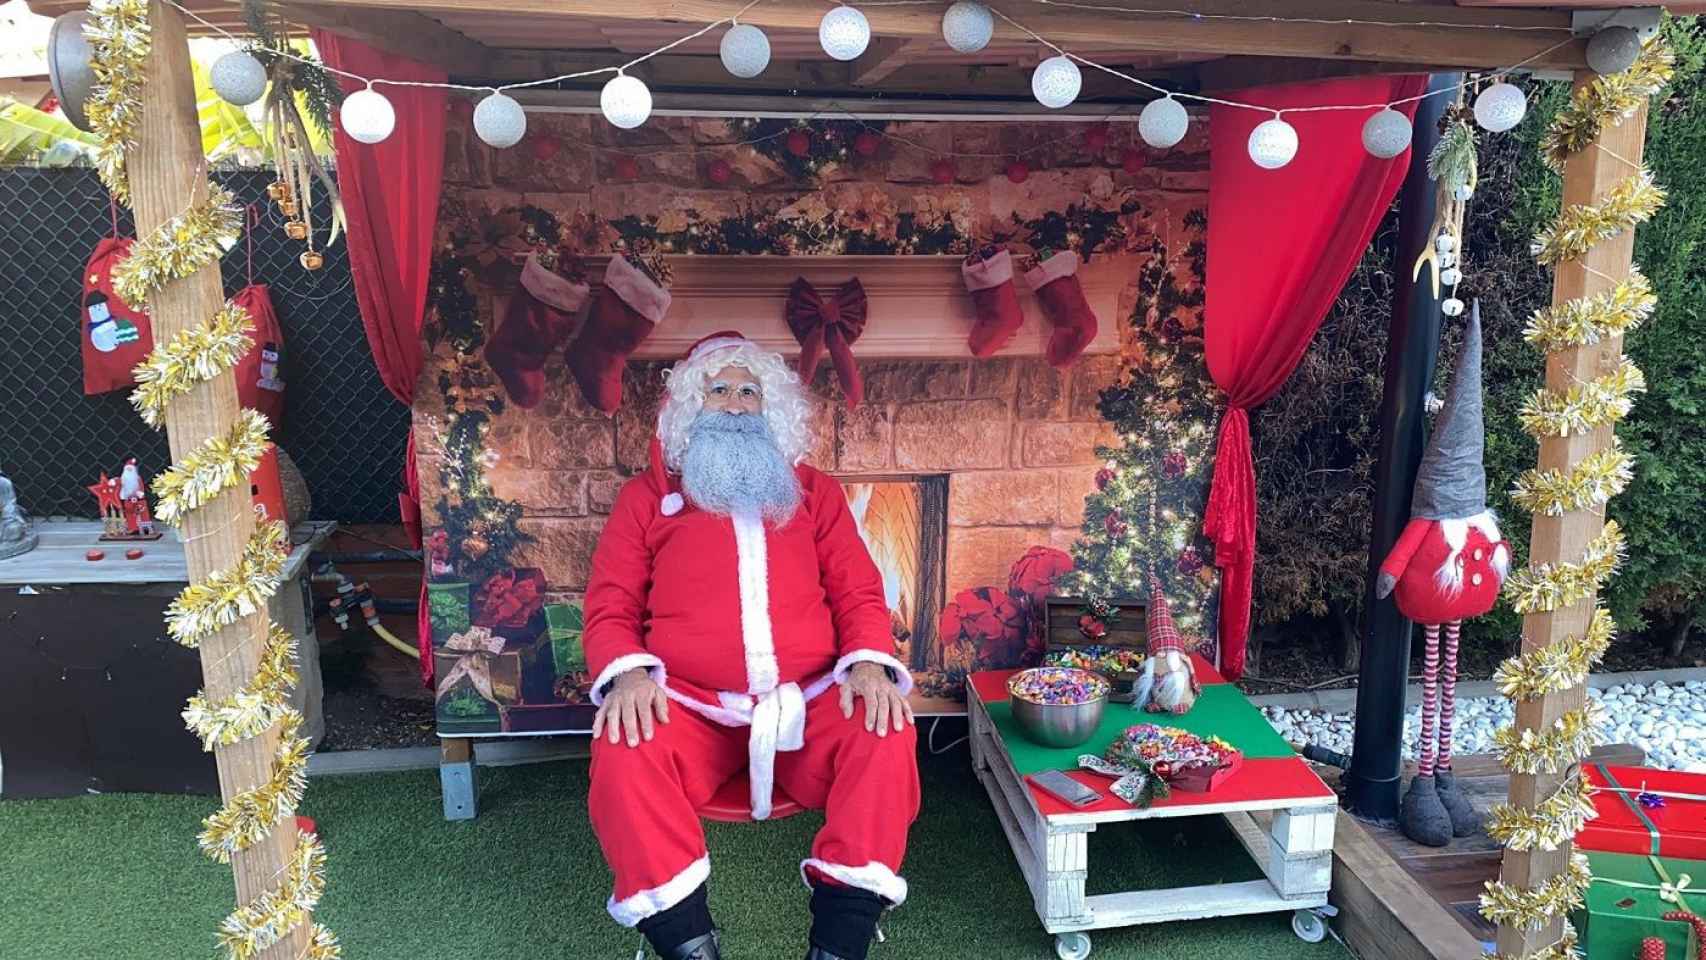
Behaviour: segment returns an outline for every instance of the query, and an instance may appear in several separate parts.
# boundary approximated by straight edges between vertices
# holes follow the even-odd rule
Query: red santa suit
[[[753,819],[769,817],[773,788],[827,816],[801,876],[863,888],[899,905],[907,887],[897,873],[920,799],[913,726],[879,737],[863,727],[863,704],[844,719],[834,687],[861,661],[886,666],[903,694],[912,688],[912,677],[896,658],[882,585],[837,482],[807,465],[795,468],[802,488],[801,506],[780,528],[751,515],[712,514],[685,503],[654,439],[651,468],[623,486],[599,541],[586,594],[585,646],[596,704],[602,702],[608,684],[626,671],[645,667],[674,704],[667,723],[657,723],[655,738],[633,747],[594,740],[589,815],[616,880],[608,911],[627,927],[675,905],[705,881],[710,867],[697,809],[744,767],[750,779]]]
[[[1415,517],[1410,520],[1379,569],[1396,580],[1393,597],[1401,613],[1416,623],[1437,625],[1474,618],[1493,609],[1508,567],[1509,545],[1488,535],[1491,522],[1473,523],[1458,519],[1454,525],[1461,533],[1448,538],[1443,525],[1454,522]],[[1452,546],[1453,539],[1460,541],[1457,549]]]

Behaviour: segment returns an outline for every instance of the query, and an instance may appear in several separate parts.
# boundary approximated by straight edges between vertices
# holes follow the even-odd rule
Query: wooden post
[[[209,185],[197,114],[186,32],[178,11],[157,1],[150,4],[151,48],[141,92],[142,111],[136,141],[126,158],[137,232],[144,236],[203,197]],[[237,484],[182,518],[180,525],[191,582],[236,565],[255,525],[247,484]],[[212,436],[227,434],[240,412],[234,372],[228,370],[172,402],[164,414],[170,449],[175,462]],[[267,634],[265,610],[223,629],[202,643],[200,651],[206,694],[215,699],[232,695],[255,673]],[[188,278],[168,284],[151,298],[149,305],[154,339],[158,344],[212,316],[224,302],[219,267],[215,262]],[[232,859],[238,905],[280,885],[285,865],[298,840],[294,819],[285,817],[263,841]],[[214,750],[222,796],[227,799],[268,779],[279,739],[276,731]],[[259,957],[263,960],[299,958],[307,947],[311,924],[304,922]]]
[[[1637,173],[1644,142],[1646,112],[1645,105],[1630,118],[1603,130],[1594,144],[1569,158],[1564,172],[1562,205],[1592,204],[1616,184]],[[1635,236],[1630,231],[1596,245],[1580,260],[1560,263],[1555,270],[1553,304],[1603,292],[1630,274]],[[1530,565],[1580,561],[1586,545],[1603,531],[1604,511],[1602,507],[1553,517],[1537,513],[1532,522]],[[1617,369],[1622,355],[1622,337],[1611,337],[1592,345],[1553,351],[1546,357],[1545,386],[1560,392]],[[1521,651],[1527,652],[1585,632],[1598,598],[1592,595],[1571,607],[1525,615]],[[1574,849],[1567,843],[1553,852],[1505,850],[1500,878],[1520,888],[1533,888],[1563,871]],[[1538,459],[1540,468],[1565,471],[1613,443],[1613,427],[1606,426],[1588,433],[1541,440]],[[1585,706],[1585,688],[1581,686],[1516,704],[1516,722],[1521,728],[1543,730],[1565,713]],[[1555,942],[1561,936],[1562,919],[1529,933],[1503,924],[1497,932],[1498,953],[1516,958]],[[1533,809],[1567,781],[1573,770],[1561,774],[1511,775],[1509,793],[1511,804]],[[1591,83],[1595,75],[1583,71],[1576,81],[1578,87]]]

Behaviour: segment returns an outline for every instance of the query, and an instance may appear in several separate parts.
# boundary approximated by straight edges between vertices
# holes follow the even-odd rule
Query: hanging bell
[[[266,190],[268,198],[274,201],[282,201],[289,193],[288,186],[282,181],[275,181],[267,185]]]
[[[285,217],[294,219],[298,216],[299,210],[299,205],[294,199],[285,199],[280,202],[280,211]]]
[[[285,235],[292,240],[305,240],[308,236],[308,226],[305,222],[298,220],[293,220],[288,222],[284,225]]]
[[[304,269],[311,271],[315,271],[321,269],[324,263],[324,257],[320,252],[312,250],[307,250],[302,253],[299,258],[299,262]]]

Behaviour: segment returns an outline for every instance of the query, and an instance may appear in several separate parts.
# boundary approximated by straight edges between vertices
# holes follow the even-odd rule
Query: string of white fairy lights
[[[1266,170],[1284,167],[1296,156],[1299,135],[1284,115],[1329,111],[1372,111],[1361,132],[1364,148],[1383,160],[1399,155],[1412,143],[1412,123],[1397,107],[1479,86],[1473,109],[1478,123],[1491,133],[1513,129],[1526,113],[1526,94],[1505,78],[1577,39],[1561,28],[1523,24],[1467,24],[1425,20],[1395,21],[1197,12],[1174,8],[1144,8],[1076,0],[1030,0],[1039,6],[1143,17],[1269,23],[1473,29],[1562,33],[1562,39],[1522,60],[1451,86],[1391,101],[1278,108],[1229,99],[1171,90],[1067,49],[1005,13],[973,0],[871,0],[857,6],[828,0],[832,7],[819,22],[819,44],[831,59],[850,62],[866,52],[872,36],[869,21],[859,7],[944,6],[941,35],[957,53],[976,53],[992,41],[997,18],[1054,53],[1032,70],[1031,91],[1041,106],[1055,110],[1074,104],[1082,88],[1082,65],[1160,95],[1138,114],[1139,135],[1151,148],[1168,149],[1182,141],[1191,122],[1182,100],[1273,114],[1254,128],[1247,143],[1252,161]],[[526,135],[526,110],[505,91],[547,86],[612,74],[600,91],[600,112],[620,129],[636,129],[652,115],[653,97],[644,81],[627,70],[726,26],[719,45],[720,61],[734,78],[757,78],[770,65],[770,43],[762,29],[740,18],[766,0],[751,0],[728,17],[712,21],[656,49],[613,65],[494,85],[397,80],[361,75],[280,50],[278,54],[364,85],[340,105],[338,122],[353,139],[368,144],[384,141],[395,127],[395,111],[378,86],[425,87],[487,94],[474,107],[475,132],[490,146],[507,149]],[[223,98],[241,107],[259,99],[267,84],[264,68],[249,52],[240,50],[223,55],[211,70],[212,85]],[[1634,62],[1641,40],[1632,28],[1615,25],[1601,28],[1588,42],[1587,63],[1599,74],[1618,73]],[[236,42],[242,40],[174,1],[167,1],[208,29]]]

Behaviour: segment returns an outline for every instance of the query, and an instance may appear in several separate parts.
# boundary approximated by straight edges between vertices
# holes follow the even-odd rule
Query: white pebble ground
[[[1589,695],[1603,704],[1607,721],[1599,740],[1605,743],[1631,743],[1643,748],[1651,766],[1706,774],[1706,681],[1695,680],[1682,683],[1665,682],[1618,684],[1601,690],[1589,689]],[[1264,706],[1261,711],[1280,734],[1298,747],[1310,742],[1348,755],[1351,751],[1354,723],[1352,714]],[[1493,731],[1513,720],[1511,701],[1496,697],[1458,699],[1454,731],[1454,754],[1491,753]],[[1404,756],[1413,760],[1419,735],[1420,707],[1412,707],[1406,715]]]

